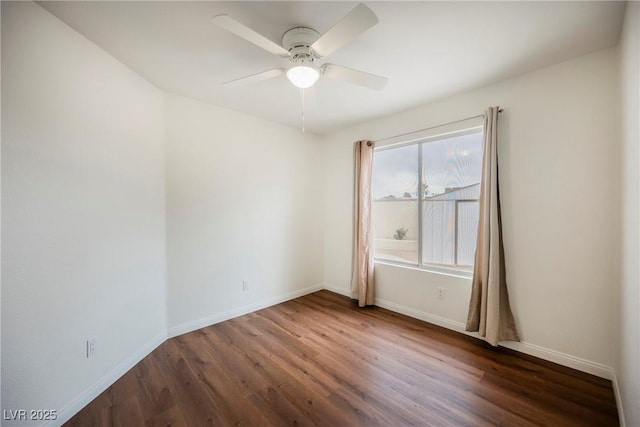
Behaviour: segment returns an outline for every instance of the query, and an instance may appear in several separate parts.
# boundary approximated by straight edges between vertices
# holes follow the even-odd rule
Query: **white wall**
[[[166,95],[166,133],[168,294],[170,335],[182,333],[268,304],[322,288],[322,182],[319,138],[278,124],[178,96]],[[242,281],[247,279],[249,290],[243,292]]]
[[[640,186],[639,172],[640,166],[640,104],[640,2],[628,2],[620,48],[621,57],[622,137],[621,189],[622,193],[621,226],[621,255],[620,259],[621,273],[619,304],[619,353],[615,366],[627,426],[640,426],[640,418],[640,258],[639,248],[640,238],[640,212],[639,208]]]
[[[165,336],[166,310],[163,115],[162,93],[33,2],[2,2],[2,274],[2,409],[57,409],[63,418],[74,413],[95,394]],[[97,354],[89,360],[85,356],[85,340],[92,335],[97,338]]]
[[[2,372],[2,362],[1,364],[2,356],[1,338],[2,332],[2,303],[1,299],[2,291],[2,283],[1,248],[1,243],[0,246],[0,408],[1,410],[2,394],[1,380]],[[1,196],[0,199],[0,243],[2,238],[2,219]],[[1,41],[0,44],[0,76],[2,71],[1,62]],[[1,169],[1,149],[0,152],[0,188],[1,186]],[[2,110],[0,101],[0,136],[1,134],[1,110]],[[2,14],[1,12],[2,8],[0,6],[0,34],[1,32],[1,18]],[[1,98],[1,83],[0,85],[0,100]]]
[[[2,246],[2,374],[3,410],[50,408],[60,411],[57,425],[70,417],[164,339],[168,330],[174,335],[322,288],[322,182],[319,138],[287,127],[192,100],[162,93],[44,10],[35,3],[2,3],[3,96],[2,100],[2,165],[3,227]],[[98,339],[98,354],[89,360],[85,356],[85,340],[93,335]],[[242,280],[248,280],[249,290],[242,291]]]
[[[352,142],[365,138],[375,140],[482,114],[489,105],[499,105],[505,109],[500,118],[500,171],[507,273],[512,306],[524,345],[518,345],[519,349],[604,376],[610,376],[613,359],[612,348],[613,312],[616,272],[618,181],[617,177],[619,128],[618,113],[617,48],[612,48],[581,57],[510,80],[347,129],[329,136],[324,146],[325,178],[325,282],[328,288],[349,294],[351,247]],[[470,279],[461,278],[377,264],[376,273],[378,304],[460,330],[466,317],[470,291]],[[445,288],[445,300],[437,300],[437,287]]]

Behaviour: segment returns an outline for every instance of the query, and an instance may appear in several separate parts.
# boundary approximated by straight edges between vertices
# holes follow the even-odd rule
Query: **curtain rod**
[[[388,140],[411,135],[417,133],[437,128],[442,127],[461,122],[478,118],[484,117],[484,113],[480,115],[478,115],[466,118],[453,121],[435,126],[430,127],[406,133],[388,137],[380,139],[374,141],[375,143],[382,142]],[[498,112],[502,114],[503,109],[499,107]]]

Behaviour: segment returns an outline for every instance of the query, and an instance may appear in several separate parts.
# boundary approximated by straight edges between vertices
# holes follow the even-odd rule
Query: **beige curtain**
[[[357,299],[360,307],[374,304],[373,253],[371,229],[371,180],[373,161],[374,143],[370,141],[357,141],[354,146],[354,208],[352,269],[351,290],[352,298]]]
[[[497,141],[499,107],[490,107],[485,114],[484,123],[484,139],[481,189],[479,203],[480,209],[476,252],[471,297],[466,327],[467,331],[479,332],[490,344],[497,346],[499,341],[520,341],[509,302],[505,272],[505,263],[501,224],[501,216],[499,195]]]

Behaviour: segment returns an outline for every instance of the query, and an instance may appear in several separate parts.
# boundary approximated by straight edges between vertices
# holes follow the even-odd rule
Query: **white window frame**
[[[411,145],[418,145],[418,172],[419,176],[418,189],[422,188],[423,183],[422,170],[422,144],[458,136],[466,135],[483,131],[483,117],[479,117],[427,129],[409,134],[387,139],[382,143],[377,143],[374,152],[385,151]],[[471,278],[473,274],[473,268],[470,270],[453,266],[434,264],[422,264],[423,215],[423,198],[419,190],[418,205],[418,264],[373,257],[375,263],[385,264],[460,277]],[[455,245],[459,244],[456,237]]]

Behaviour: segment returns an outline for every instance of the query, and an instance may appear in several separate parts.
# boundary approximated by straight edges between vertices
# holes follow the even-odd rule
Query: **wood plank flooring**
[[[600,378],[501,348],[495,349],[479,340],[376,307],[360,309],[347,298],[325,290],[168,340],[133,368],[68,422],[69,426],[388,426],[617,426],[618,420],[611,382]]]

